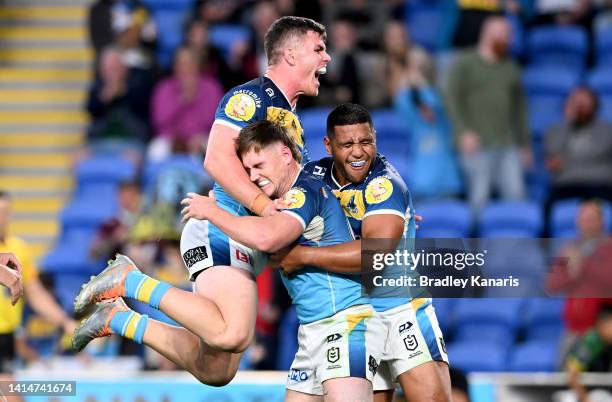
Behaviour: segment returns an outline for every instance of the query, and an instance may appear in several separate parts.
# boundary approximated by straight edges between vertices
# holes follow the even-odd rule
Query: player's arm
[[[270,211],[274,210],[272,201],[254,184],[250,180],[243,166],[236,153],[235,140],[239,133],[237,129],[218,123],[214,123],[210,132],[206,154],[204,162],[204,167],[217,183],[221,185],[228,193],[242,204],[258,215],[263,216],[270,214]]]
[[[280,253],[276,258],[278,264],[284,272],[291,273],[306,265],[313,265],[332,272],[347,274],[352,273],[357,273],[361,271],[361,239],[332,246],[320,247],[307,247],[297,245]],[[393,252],[397,246],[402,236],[404,228],[404,219],[398,215],[390,214],[375,214],[366,217],[362,223],[362,238],[391,239],[396,240],[388,242],[383,252]]]
[[[182,210],[183,218],[205,219],[209,221],[234,240],[247,246],[268,253],[274,252],[294,242],[303,232],[304,228],[298,220],[288,214],[280,213],[266,217],[244,216],[239,217],[231,214],[223,209],[218,207],[212,198],[192,193],[188,193],[188,197],[180,201],[186,207]]]
[[[20,273],[15,269],[9,268],[8,266],[0,264],[0,284],[8,288],[11,296],[11,302],[14,306],[23,293],[22,281]]]

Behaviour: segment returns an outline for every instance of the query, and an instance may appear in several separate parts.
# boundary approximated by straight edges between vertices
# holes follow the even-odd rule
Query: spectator
[[[383,35],[385,24],[388,19],[391,12],[390,7],[387,1],[369,0],[337,0],[335,1],[328,1],[324,8],[324,18],[326,26],[331,26],[333,21],[342,16],[351,20],[355,26],[359,26],[358,35],[358,44],[361,49],[366,50],[373,50],[380,49],[380,39]]]
[[[101,57],[99,77],[95,80],[89,94],[87,109],[92,119],[92,123],[88,130],[88,145],[95,150],[109,149],[109,144],[121,144],[122,148],[130,148],[134,151],[141,152],[148,140],[150,131],[148,123],[149,110],[148,105],[150,89],[148,82],[141,77],[132,75],[123,63],[121,53],[118,48],[112,47],[104,50]]]
[[[535,24],[557,24],[562,25],[587,23],[590,16],[591,0],[535,0]]]
[[[612,399],[612,395],[608,391],[600,390],[594,390],[589,392],[579,379],[582,372],[605,372],[607,373],[612,371],[612,306],[608,305],[600,310],[595,327],[579,339],[569,356],[566,363],[566,369],[568,374],[570,386],[574,394],[572,399],[565,399],[575,401],[608,401]]]
[[[324,104],[335,105],[348,102],[355,103],[360,103],[359,96],[360,84],[357,58],[355,54],[357,36],[355,28],[350,20],[340,18],[334,22],[331,28],[331,49],[330,53],[332,60],[328,66],[328,70],[326,74],[321,77],[321,84],[320,93],[317,100]]]
[[[238,24],[241,22],[241,18],[244,0],[197,0],[195,5],[197,17],[210,24],[220,23],[229,23]]]
[[[113,44],[115,37],[112,27],[112,9],[117,0],[98,0],[93,3],[89,9],[88,18],[88,26],[90,43],[94,50],[96,58],[95,66],[98,64],[97,61],[103,49]]]
[[[576,219],[576,224],[578,228],[578,238],[568,243],[562,248],[554,262],[547,280],[547,286],[550,292],[557,293],[564,292],[567,297],[564,309],[564,319],[566,330],[562,340],[560,356],[563,360],[567,352],[577,338],[593,327],[603,298],[609,293],[611,278],[606,278],[601,269],[612,260],[610,253],[610,242],[607,238],[604,228],[603,212],[600,204],[595,201],[586,201],[581,204]]]
[[[503,199],[522,199],[525,191],[522,165],[531,165],[530,139],[526,119],[526,111],[519,66],[507,55],[512,31],[510,25],[505,17],[490,17],[484,24],[477,49],[468,51],[459,57],[452,67],[449,78],[448,91],[448,108],[453,124],[463,167],[468,183],[468,197],[474,213],[478,211],[490,198],[493,183],[497,184],[497,189]]]
[[[552,187],[547,205],[550,207],[558,199],[583,197],[588,198],[602,198],[612,201],[612,125],[596,119],[598,104],[598,98],[595,92],[585,87],[578,87],[572,91],[566,102],[565,109],[565,121],[549,130],[545,137],[545,144],[546,166],[551,175]]]
[[[425,52],[412,52],[406,57],[410,58],[403,70],[399,88],[393,90],[395,111],[406,123],[409,129],[411,144],[409,148],[410,154],[407,158],[411,166],[407,180],[412,196],[417,199],[422,198],[456,196],[461,192],[460,176],[452,140],[452,133],[443,102],[434,84],[431,61]]]
[[[177,50],[174,65],[174,72],[173,76],[162,81],[155,87],[152,104],[152,119],[155,131],[155,137],[149,148],[149,160],[162,160],[169,156],[174,148],[173,144],[180,142],[189,154],[201,156],[211,127],[214,120],[216,107],[223,95],[223,90],[220,83],[216,79],[202,75],[196,54],[188,48],[182,47]]]
[[[267,60],[264,48],[264,42],[265,35],[272,23],[282,16],[281,15],[275,3],[268,1],[259,1],[254,7],[253,13],[250,19],[250,24],[254,33],[250,44],[244,43],[239,43],[234,46],[231,52],[230,59],[230,65],[234,59],[233,64],[237,66],[242,65],[245,69],[245,78],[249,79],[264,75],[267,68]],[[251,71],[249,63],[254,63],[255,69]]]
[[[8,233],[10,218],[11,199],[7,192],[0,191],[0,253],[13,252],[21,262],[22,268],[22,277],[25,300],[34,311],[50,322],[61,327],[66,334],[71,334],[76,327],[76,324],[57,303],[54,298],[44,287],[39,279],[37,270],[34,264],[33,254],[28,245],[21,239]],[[20,329],[22,322],[23,303],[19,302],[16,306],[12,306],[11,299],[3,290],[0,294],[0,342],[0,378],[11,373],[16,355],[16,332]]]
[[[241,82],[244,82],[241,71],[233,71],[227,64],[220,50],[209,41],[209,24],[199,19],[192,19],[187,26],[184,45],[197,55],[201,70],[204,75],[214,78],[219,78],[226,92]]]
[[[118,200],[119,210],[116,216],[109,219],[101,224],[97,234],[91,246],[90,253],[93,258],[106,260],[115,258],[115,253],[120,253],[125,254],[125,249],[129,236],[130,231],[143,208],[143,201],[141,189],[137,182],[128,181],[120,184],[118,192]]]
[[[112,19],[112,27],[115,34],[115,42],[122,52],[122,59],[124,63],[128,68],[141,70],[152,76],[155,66],[154,52],[156,44],[157,30],[154,20],[150,17],[149,13],[140,0],[118,0],[113,6],[111,11]]]

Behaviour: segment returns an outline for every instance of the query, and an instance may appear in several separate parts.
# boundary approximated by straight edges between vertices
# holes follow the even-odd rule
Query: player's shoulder
[[[324,180],[327,173],[332,167],[333,161],[333,157],[326,157],[319,160],[309,162],[303,167],[304,171],[313,176],[319,179]]]
[[[381,154],[377,154],[372,168],[370,173],[365,181],[367,185],[378,177],[384,177],[388,179],[393,185],[403,191],[407,191],[407,187],[405,182],[395,167]]]

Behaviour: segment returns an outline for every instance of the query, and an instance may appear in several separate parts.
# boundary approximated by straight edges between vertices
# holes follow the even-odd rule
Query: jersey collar
[[[264,75],[264,77],[271,81],[272,83],[281,94],[282,94],[290,108],[291,108],[291,112],[295,113],[295,112],[297,105],[297,101],[295,107],[291,106],[291,103],[288,98],[284,92],[268,75]]]
[[[355,183],[353,183],[349,182],[343,186],[339,184],[337,180],[334,175],[334,167],[335,161],[332,160],[331,170],[330,172],[331,178],[334,184],[339,188],[336,189],[341,190],[350,185]],[[367,180],[375,168],[377,164],[380,160],[380,154],[377,153],[375,157],[374,161],[371,167],[363,181],[364,182]]]

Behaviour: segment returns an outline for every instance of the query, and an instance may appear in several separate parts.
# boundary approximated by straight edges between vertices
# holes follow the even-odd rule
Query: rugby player
[[[380,337],[385,334],[367,298],[362,295],[360,279],[354,275],[334,274],[309,264],[295,275],[282,278],[296,309],[300,324],[298,339],[299,348],[292,366],[292,372],[299,372],[299,381],[294,381],[292,376],[288,377],[286,401],[368,401],[372,399],[371,379],[377,371],[379,355],[382,351]],[[191,193],[183,202],[186,206],[182,212],[186,218],[207,219],[235,240],[262,252],[271,253],[294,242],[309,247],[339,244],[353,239],[350,228],[339,203],[324,183],[303,171],[297,161],[300,155],[283,127],[268,121],[259,121],[241,130],[237,141],[239,154],[252,182],[257,184],[270,199],[280,199],[285,207],[281,212],[268,217],[236,216],[217,206],[212,198]]]
[[[145,343],[190,372],[200,381],[210,385],[223,385],[231,381],[237,371],[241,355],[253,339],[256,313],[255,255],[252,250],[229,237],[208,221],[194,220],[187,222],[181,237],[181,253],[194,285],[194,293],[182,291],[142,274],[127,257],[121,256],[84,288],[77,298],[74,309],[77,314],[83,314],[92,303],[121,296],[132,297],[158,308],[186,328],[178,329],[130,312],[120,299],[101,305],[74,335],[73,348],[82,349],[94,335],[117,333],[139,342]],[[218,206],[235,215],[246,215],[249,210],[262,217],[276,212],[274,204],[259,186],[250,181],[236,153],[235,141],[240,129],[255,121],[270,120],[285,126],[302,154],[302,159],[307,161],[302,127],[294,111],[300,95],[317,96],[319,86],[318,75],[323,73],[330,60],[325,47],[326,33],[322,25],[312,20],[299,17],[282,17],[273,23],[266,34],[264,45],[269,64],[265,76],[236,87],[225,95],[216,112],[216,118],[210,133],[204,166],[217,183],[214,188]]]
[[[320,178],[330,186],[343,207],[356,239],[390,239],[415,238],[415,217],[409,192],[402,178],[389,162],[376,150],[376,134],[369,112],[363,107],[353,104],[344,104],[337,107],[328,115],[325,147],[331,156],[306,165],[305,170]],[[395,383],[399,381],[408,401],[450,401],[450,379],[448,371],[448,360],[441,331],[430,299],[401,297],[384,297],[374,292],[370,298],[372,304],[379,313],[387,329],[385,350],[379,372],[374,381],[375,401],[392,401]],[[334,272],[358,272],[361,266],[361,245],[359,240],[337,246],[318,248],[295,246],[286,255],[279,253],[281,267],[286,273],[297,272],[301,266],[316,265]]]

